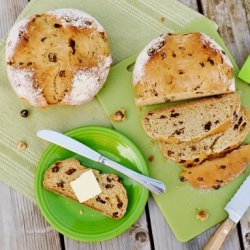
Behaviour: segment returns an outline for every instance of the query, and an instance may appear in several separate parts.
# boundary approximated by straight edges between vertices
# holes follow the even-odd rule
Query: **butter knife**
[[[104,156],[80,142],[68,136],[52,130],[41,130],[37,132],[37,136],[43,139],[76,153],[92,160],[103,164],[127,176],[133,180],[140,184],[149,190],[153,193],[158,195],[164,193],[166,189],[164,183],[160,181],[146,176],[138,173]]]

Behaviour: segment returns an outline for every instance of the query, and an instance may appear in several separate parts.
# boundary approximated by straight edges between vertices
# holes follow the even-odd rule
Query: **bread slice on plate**
[[[187,167],[195,166],[199,164],[208,158],[210,159],[218,156],[234,149],[238,147],[244,140],[248,134],[250,129],[250,115],[248,111],[243,107],[242,107],[239,113],[235,115],[234,121],[229,128],[224,133],[216,134],[207,137],[199,141],[195,142],[184,142],[177,144],[173,144],[162,141],[160,141],[160,147],[163,154],[167,157]]]
[[[231,63],[220,46],[212,39],[203,33],[196,32],[187,34],[164,34],[150,42],[143,50],[138,57],[135,64],[133,78],[133,82],[136,94],[135,101],[137,105],[145,105],[162,103],[166,102],[196,98],[227,93],[235,91],[235,83],[233,75],[233,67]]]
[[[188,169],[181,173],[180,180],[188,183],[195,188],[204,189],[217,189],[226,184],[230,182],[240,175],[246,168],[250,161],[250,145],[244,145],[229,153],[223,157],[208,161],[207,161],[200,165],[194,168]]]
[[[83,204],[96,210],[113,219],[121,219],[124,215],[126,211],[127,207],[128,201],[126,190],[120,180],[118,176],[114,174],[102,174],[98,171],[92,169],[97,180],[102,190],[102,193],[82,203]],[[76,195],[71,187],[70,183],[76,179],[85,171],[90,170],[82,165],[75,159],[71,158],[61,161],[55,163],[47,169],[44,175],[43,186],[47,189],[53,192],[60,194],[78,202]]]
[[[156,139],[164,140],[169,143],[192,142],[198,141],[210,135],[226,131],[230,126],[233,120],[234,115],[238,114],[240,107],[240,96],[236,93],[231,93],[213,97],[206,98],[187,103],[182,104],[175,106],[170,106],[162,109],[151,111],[145,114],[142,121],[144,129],[148,135]]]

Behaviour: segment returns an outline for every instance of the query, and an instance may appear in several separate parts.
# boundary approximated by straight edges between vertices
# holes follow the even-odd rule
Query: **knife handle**
[[[217,250],[221,249],[225,241],[236,226],[236,224],[229,218],[223,222],[217,229],[209,240],[205,246],[203,250]]]

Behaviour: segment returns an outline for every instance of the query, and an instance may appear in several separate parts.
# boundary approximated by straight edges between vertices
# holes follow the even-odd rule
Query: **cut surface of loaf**
[[[95,18],[84,12],[74,9],[57,9],[51,11],[30,17],[23,20],[14,25],[9,34],[6,44],[6,59],[8,78],[13,88],[19,97],[28,101],[31,105],[43,107],[59,104],[68,105],[79,105],[90,101],[97,93],[103,85],[108,74],[111,63],[111,56],[109,50],[105,31]]]
[[[207,137],[199,141],[195,142],[183,142],[178,144],[168,143],[160,140],[160,147],[163,154],[167,157],[187,167],[195,166],[199,164],[207,158],[211,159],[234,149],[238,147],[244,140],[248,134],[250,129],[250,115],[248,111],[243,107],[242,107],[239,113],[234,115],[234,121],[228,129],[224,133],[216,134]]]
[[[226,94],[215,97],[210,97],[195,101],[174,106],[170,106],[162,109],[151,111],[146,113],[142,121],[144,129],[148,135],[156,139],[160,139],[170,143],[188,142],[193,141],[198,141],[210,135],[223,132],[229,128],[233,120],[234,114],[238,114],[240,107],[240,96],[236,93],[229,93],[231,94]]]
[[[200,165],[194,168],[188,169],[181,173],[180,180],[188,183],[195,188],[206,189],[217,189],[226,184],[230,182],[240,175],[246,168],[250,161],[250,145],[244,145],[234,150],[226,155],[222,158],[218,158],[213,160],[207,161]]]
[[[120,180],[118,176],[114,174],[102,174],[98,171],[92,169],[102,191],[100,194],[82,203],[83,204],[96,210],[114,219],[119,219],[123,217],[125,213],[127,208],[128,200],[126,190]],[[83,173],[90,169],[81,165],[76,159],[71,158],[62,161],[58,161],[48,168],[44,174],[43,185],[45,188],[53,192],[60,194],[78,202],[76,195],[71,187],[70,182],[78,178]]]
[[[212,39],[205,34],[196,32],[188,34],[165,34],[155,39],[147,45],[137,58],[134,69],[133,81],[136,94],[136,105],[145,105],[161,103],[172,101],[182,100],[227,93],[231,92],[235,90],[235,83],[233,75],[233,68],[231,63],[219,45]]]

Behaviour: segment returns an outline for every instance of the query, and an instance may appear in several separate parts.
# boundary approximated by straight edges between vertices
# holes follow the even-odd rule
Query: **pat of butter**
[[[92,170],[88,170],[81,174],[80,177],[70,183],[71,186],[79,202],[81,203],[92,198],[97,195],[101,193],[102,191],[100,187]]]

